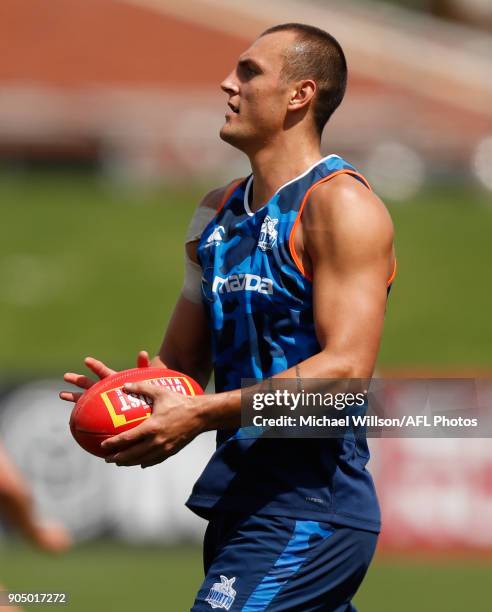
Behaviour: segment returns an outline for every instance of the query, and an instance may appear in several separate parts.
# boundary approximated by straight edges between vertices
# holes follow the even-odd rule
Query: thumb
[[[137,360],[137,367],[140,368],[145,368],[150,366],[150,360],[148,352],[143,350],[138,353]]]

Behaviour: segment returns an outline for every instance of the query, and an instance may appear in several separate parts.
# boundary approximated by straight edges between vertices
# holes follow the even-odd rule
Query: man
[[[286,24],[268,29],[240,57],[236,67],[220,86],[228,97],[228,109],[220,138],[248,155],[253,174],[205,196],[194,216],[187,239],[187,275],[158,356],[150,362],[185,372],[204,385],[214,364],[216,393],[198,398],[183,397],[145,383],[128,385],[126,389],[153,397],[154,413],[144,424],[104,442],[110,461],[120,465],[152,466],[177,452],[202,431],[217,429],[217,449],[197,483],[186,505],[210,521],[205,538],[205,578],[192,610],[354,610],[351,600],[363,578],[372,557],[380,527],[379,510],[371,477],[365,468],[369,456],[365,439],[251,439],[240,430],[241,378],[370,379],[375,363],[382,329],[388,288],[394,275],[393,227],[385,207],[354,168],[335,154],[324,158],[320,152],[321,131],[345,94],[347,71],[343,52],[336,40],[320,29],[298,24]],[[85,363],[100,377],[112,372],[104,364],[89,358]],[[85,389],[92,381],[75,374],[67,374],[65,379]],[[149,362],[146,353],[139,354],[140,366]],[[66,392],[60,396],[73,401],[78,395]]]

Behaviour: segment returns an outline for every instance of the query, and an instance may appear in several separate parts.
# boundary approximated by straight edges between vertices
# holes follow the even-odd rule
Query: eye
[[[260,72],[258,68],[254,65],[248,62],[244,62],[239,64],[240,71],[245,78],[251,78],[259,74]]]

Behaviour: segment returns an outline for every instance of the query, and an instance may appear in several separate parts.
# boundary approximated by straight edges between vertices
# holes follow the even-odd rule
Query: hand
[[[88,356],[84,361],[85,365],[95,374],[96,374],[100,380],[117,372],[110,368],[101,361]],[[88,389],[97,382],[84,375],[69,372],[64,374],[64,380],[69,383],[75,385],[84,390]],[[61,391],[58,396],[65,401],[77,402],[82,395],[82,392]],[[139,351],[137,358],[137,368],[150,367],[149,354],[145,351]]]
[[[56,554],[64,552],[72,546],[72,540],[68,532],[63,525],[53,522],[48,523],[41,523],[36,525],[31,536],[33,543],[41,549],[47,552]]]
[[[126,466],[139,465],[144,468],[160,463],[180,450],[204,430],[201,415],[205,396],[186,396],[152,384],[148,382],[137,382],[125,384],[125,391],[130,393],[142,394],[153,399],[153,408],[152,415],[139,425],[132,429],[105,440],[101,445],[103,449],[109,453],[105,460],[109,463],[115,463],[119,466]]]

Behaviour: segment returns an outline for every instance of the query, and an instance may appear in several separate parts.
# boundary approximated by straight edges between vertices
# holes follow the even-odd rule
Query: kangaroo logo
[[[209,603],[211,607],[215,609],[218,608],[229,610],[235,600],[236,592],[232,586],[237,578],[235,577],[228,579],[226,576],[220,575],[221,583],[214,583],[207,596],[205,601]]]
[[[260,231],[260,235],[258,243],[258,247],[263,251],[270,249],[275,245],[277,240],[278,232],[275,227],[278,223],[278,219],[271,217],[267,215],[264,220],[261,227]]]

